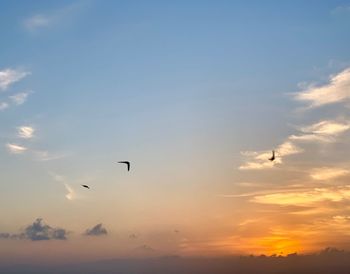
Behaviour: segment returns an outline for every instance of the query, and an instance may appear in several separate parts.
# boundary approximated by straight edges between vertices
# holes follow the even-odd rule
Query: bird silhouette
[[[274,161],[275,159],[275,152],[276,151],[272,150],[272,156],[267,160]]]
[[[91,188],[87,185],[80,185],[85,188],[89,189]]]
[[[126,164],[127,165],[127,169],[129,172],[130,168],[130,162],[128,161],[119,161],[118,163]]]

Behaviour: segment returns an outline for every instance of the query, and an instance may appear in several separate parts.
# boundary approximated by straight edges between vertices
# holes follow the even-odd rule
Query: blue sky
[[[303,182],[305,170],[295,173],[302,164],[316,168],[325,168],[330,162],[312,159],[312,154],[306,154],[303,159],[293,158],[294,169],[283,175],[283,163],[278,163],[273,186],[269,185],[272,174],[245,171],[244,157],[253,157],[247,151],[259,153],[280,146],[281,157],[298,154],[297,149],[285,151],[284,140],[298,140],[296,131],[308,132],[308,138],[333,145],[332,150],[342,150],[334,138],[347,130],[347,97],[338,98],[335,105],[330,101],[319,107],[303,110],[309,101],[305,97],[293,98],[304,91],[319,96],[310,84],[327,87],[332,78],[347,70],[350,64],[349,41],[350,1],[163,1],[46,1],[24,2],[1,1],[0,20],[0,72],[13,72],[18,78],[0,89],[0,116],[1,132],[0,164],[2,196],[0,203],[0,232],[19,229],[40,217],[49,222],[80,232],[99,223],[104,223],[111,232],[128,233],[140,229],[151,235],[157,234],[157,241],[147,238],[149,245],[161,245],[160,249],[181,251],[181,245],[162,246],[159,235],[175,226],[189,230],[186,240],[198,237],[205,242],[229,234],[228,220],[236,217],[234,208],[240,201],[217,202],[217,195],[251,191],[240,187],[238,183],[260,180],[263,192],[274,188],[281,179],[288,188],[291,180]],[[196,231],[196,227],[218,219],[223,220],[223,229]],[[258,214],[246,200],[246,213],[239,214],[239,219],[244,222]],[[133,173],[127,174],[115,162],[121,160],[131,160]],[[323,152],[331,146],[315,148],[313,144],[302,150]],[[324,129],[324,125],[337,129],[320,137],[316,134]],[[91,193],[79,188],[82,183],[92,184]],[[346,160],[343,154],[338,157],[340,169],[344,169]],[[191,246],[195,254],[205,248]],[[187,214],[197,216],[192,224]],[[78,214],[79,224],[71,224]],[[116,222],[113,209],[121,219]],[[331,126],[321,122],[335,121]],[[307,196],[316,194],[308,189]],[[252,201],[262,201],[260,195]],[[153,224],[151,218],[160,218]],[[339,143],[345,146],[346,138]],[[231,247],[236,251],[243,248]]]

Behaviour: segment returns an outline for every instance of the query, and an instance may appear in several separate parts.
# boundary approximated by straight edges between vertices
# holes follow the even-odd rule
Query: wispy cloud
[[[350,5],[341,5],[343,6],[339,6],[335,8],[331,11],[331,14],[335,16],[340,15],[344,15],[349,16],[350,14]]]
[[[339,202],[350,198],[350,189],[349,185],[344,187],[328,188],[316,188],[309,190],[304,190],[293,192],[286,192],[282,191],[278,193],[275,193],[263,195],[258,195],[254,197],[251,201],[257,203],[265,204],[284,205],[289,205],[293,206],[298,205],[310,205],[315,203],[324,201]]]
[[[67,192],[68,193],[64,196],[69,200],[74,200],[75,196],[75,192],[71,187],[69,184],[65,183],[63,183]]]
[[[23,27],[29,31],[33,32],[42,29],[48,28],[58,24],[59,23],[66,21],[80,11],[83,7],[87,6],[87,2],[78,1],[69,5],[59,8],[55,10],[48,11],[34,14],[23,20]]]
[[[27,99],[29,95],[29,92],[22,92],[11,96],[9,96],[10,100],[16,105],[21,105],[26,102]]]
[[[76,199],[77,198],[76,193],[74,190],[67,181],[65,177],[61,175],[55,174],[57,173],[50,172],[49,175],[57,182],[62,183],[65,188],[67,192],[65,195],[66,198],[71,201]]]
[[[10,105],[6,102],[0,102],[0,111],[2,111],[8,108],[9,106]]]
[[[52,17],[49,17],[45,15],[40,14],[36,14],[24,20],[24,26],[29,30],[34,30],[40,28],[49,26],[49,25],[53,19]]]
[[[324,120],[308,126],[302,127],[298,130],[300,130],[301,134],[292,135],[288,137],[286,141],[279,146],[276,150],[276,159],[272,162],[268,161],[268,159],[271,155],[271,151],[253,152],[255,151],[242,152],[242,155],[246,157],[246,162],[238,168],[244,170],[258,170],[272,168],[277,164],[282,164],[283,157],[295,154],[302,153],[303,149],[299,148],[295,143],[299,141],[300,142],[315,142],[326,143],[335,142],[337,137],[350,129],[350,123],[346,121],[347,122],[339,122],[331,120]]]
[[[267,159],[271,156],[271,151],[253,152],[255,151],[242,152],[242,155],[247,158],[246,162],[239,167],[239,169],[244,170],[258,170],[272,168],[277,164],[281,164],[285,156],[301,153],[303,150],[291,142],[287,141],[278,146],[276,150],[276,154],[278,157],[272,162]]]
[[[349,129],[350,129],[350,124],[348,123],[340,123],[333,121],[321,121],[321,122],[311,125],[312,126],[302,128],[301,131],[308,133],[310,133],[324,135],[336,136],[345,131]]]
[[[32,151],[34,155],[34,159],[38,161],[43,161],[43,162],[55,160],[61,159],[67,157],[68,154],[66,153],[54,153],[44,150],[34,150]]]
[[[310,176],[312,179],[317,180],[327,180],[334,179],[338,177],[344,176],[350,173],[349,172],[347,169],[346,169],[331,167],[333,168],[327,167],[323,167],[321,168],[316,168],[311,171]]]
[[[27,126],[22,126],[17,128],[18,132],[18,137],[26,139],[30,139],[34,137],[34,135],[35,129],[33,127]]]
[[[7,68],[9,69],[0,70],[0,90],[5,90],[11,86],[14,83],[19,81],[23,78],[30,74],[28,71],[19,70],[13,69],[11,69]]]
[[[324,85],[317,86],[311,85],[304,90],[296,94],[295,97],[296,100],[308,103],[310,108],[323,106],[324,105],[337,103],[349,100],[350,96],[350,68],[349,68],[335,75],[331,76],[328,83]]]
[[[291,135],[288,139],[296,141],[313,142],[335,142],[337,137],[341,134],[349,130],[350,128],[350,122],[340,122],[328,120],[324,120],[307,127],[303,127],[299,130],[304,134],[296,135]]]
[[[26,151],[28,149],[25,147],[17,144],[7,143],[6,146],[9,152],[15,154],[20,154]]]

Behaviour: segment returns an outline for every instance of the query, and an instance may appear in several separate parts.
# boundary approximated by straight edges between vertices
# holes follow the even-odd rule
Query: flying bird
[[[80,185],[85,188],[89,189],[91,188],[87,185]]]
[[[126,164],[127,165],[127,169],[129,172],[130,168],[130,162],[128,161],[119,161],[118,163]]]
[[[276,151],[272,150],[272,154],[271,158],[267,159],[270,160],[271,162],[275,160],[275,152]]]

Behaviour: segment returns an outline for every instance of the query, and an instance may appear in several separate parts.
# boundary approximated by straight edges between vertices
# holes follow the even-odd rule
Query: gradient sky
[[[210,255],[310,252],[329,246],[349,248],[350,210],[349,160],[350,136],[350,1],[148,1],[0,1],[0,199],[0,261],[40,262],[44,257],[49,262],[176,254],[185,256]],[[272,149],[276,149],[277,159],[272,163],[267,160]],[[116,161],[131,160],[131,172]],[[81,184],[90,185],[90,190],[82,188]]]

